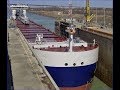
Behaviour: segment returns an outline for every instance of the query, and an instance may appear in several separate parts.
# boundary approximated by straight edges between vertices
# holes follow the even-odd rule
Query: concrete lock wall
[[[113,66],[113,40],[107,38],[91,33],[90,33],[86,31],[81,30],[79,29],[76,36],[80,36],[81,38],[82,39],[88,42],[93,42],[93,39],[95,39],[99,45],[99,59],[97,65],[96,76],[104,82],[109,86],[112,87],[112,78],[113,68],[112,70]]]

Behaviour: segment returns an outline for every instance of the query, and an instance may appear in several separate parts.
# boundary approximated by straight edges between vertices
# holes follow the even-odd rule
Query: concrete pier
[[[30,49],[22,38],[22,37],[18,31],[18,28],[14,28],[12,29],[8,29],[9,36],[8,45],[8,52],[10,60],[11,66],[12,71],[13,81],[14,90],[56,90],[54,86],[51,82],[46,74],[42,68],[42,67],[39,66],[37,61]]]

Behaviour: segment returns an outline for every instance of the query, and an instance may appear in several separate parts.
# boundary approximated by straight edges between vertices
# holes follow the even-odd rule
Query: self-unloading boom
[[[85,15],[86,19],[86,23],[90,22],[95,15],[93,14],[90,15],[90,4],[89,0],[86,0],[86,11]]]

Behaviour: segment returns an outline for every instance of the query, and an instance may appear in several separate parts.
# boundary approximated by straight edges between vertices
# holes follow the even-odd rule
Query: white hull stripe
[[[43,65],[47,66],[56,67],[69,67],[80,66],[84,66],[92,64],[98,61],[98,49],[100,48],[95,48],[95,49],[87,51],[79,52],[56,52],[46,51],[38,50],[34,49],[34,51],[39,58],[40,61],[42,61]]]

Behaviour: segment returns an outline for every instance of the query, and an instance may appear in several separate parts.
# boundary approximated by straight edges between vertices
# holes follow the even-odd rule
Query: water
[[[31,20],[38,24],[42,25],[46,28],[51,30],[53,33],[55,30],[55,19],[53,18],[48,17],[35,14],[31,13],[27,13],[27,15],[29,18]]]

